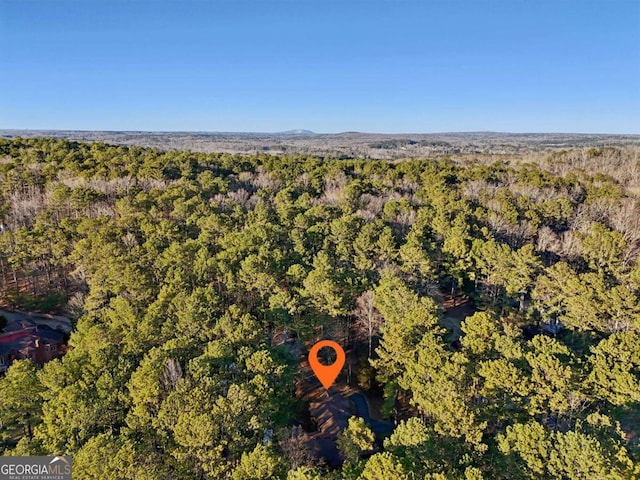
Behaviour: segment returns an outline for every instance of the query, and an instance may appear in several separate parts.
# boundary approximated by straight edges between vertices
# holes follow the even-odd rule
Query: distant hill
[[[312,131],[303,129],[296,129],[292,130],[281,132],[276,133],[276,135],[314,135],[316,134]]]

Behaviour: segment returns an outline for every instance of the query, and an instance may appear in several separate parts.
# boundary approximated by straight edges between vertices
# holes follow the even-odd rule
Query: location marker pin
[[[323,340],[313,345],[309,353],[308,360],[311,367],[314,373],[324,387],[327,391],[334,382],[344,365],[345,361],[345,353],[341,346],[336,342],[328,340]],[[326,366],[320,363],[318,359],[319,350],[324,347],[328,347],[333,349],[336,353],[336,361],[331,365]]]

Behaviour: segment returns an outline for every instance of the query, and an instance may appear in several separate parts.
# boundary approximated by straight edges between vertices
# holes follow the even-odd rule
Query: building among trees
[[[39,325],[31,320],[25,319],[8,323],[0,337],[0,372],[4,373],[13,361],[21,359],[31,359],[34,363],[43,364],[66,353],[67,346],[64,333],[53,329],[46,325]]]

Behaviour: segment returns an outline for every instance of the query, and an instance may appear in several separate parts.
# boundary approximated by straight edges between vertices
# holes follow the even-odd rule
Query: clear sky
[[[402,133],[460,131],[640,133],[640,0],[207,0],[0,0],[0,128],[119,130],[246,131],[272,132],[300,128],[321,132],[356,131]]]

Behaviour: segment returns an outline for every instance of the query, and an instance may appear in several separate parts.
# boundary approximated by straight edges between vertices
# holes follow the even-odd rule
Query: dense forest
[[[168,151],[54,139],[0,139],[0,285],[4,307],[67,312],[75,322],[66,356],[39,366],[27,360],[15,361],[0,382],[1,454],[72,454],[75,478],[84,479],[463,479],[640,479],[640,185],[640,150],[635,147],[560,150],[502,159],[497,155],[434,158],[408,161],[354,160]],[[381,437],[355,415],[335,440],[344,462],[338,466],[321,462],[302,440],[307,406],[296,390],[305,377],[304,357],[311,345],[324,338],[342,343],[354,368],[337,381],[367,395],[380,418],[393,424],[393,431]],[[449,314],[462,304],[469,313],[461,318]]]

